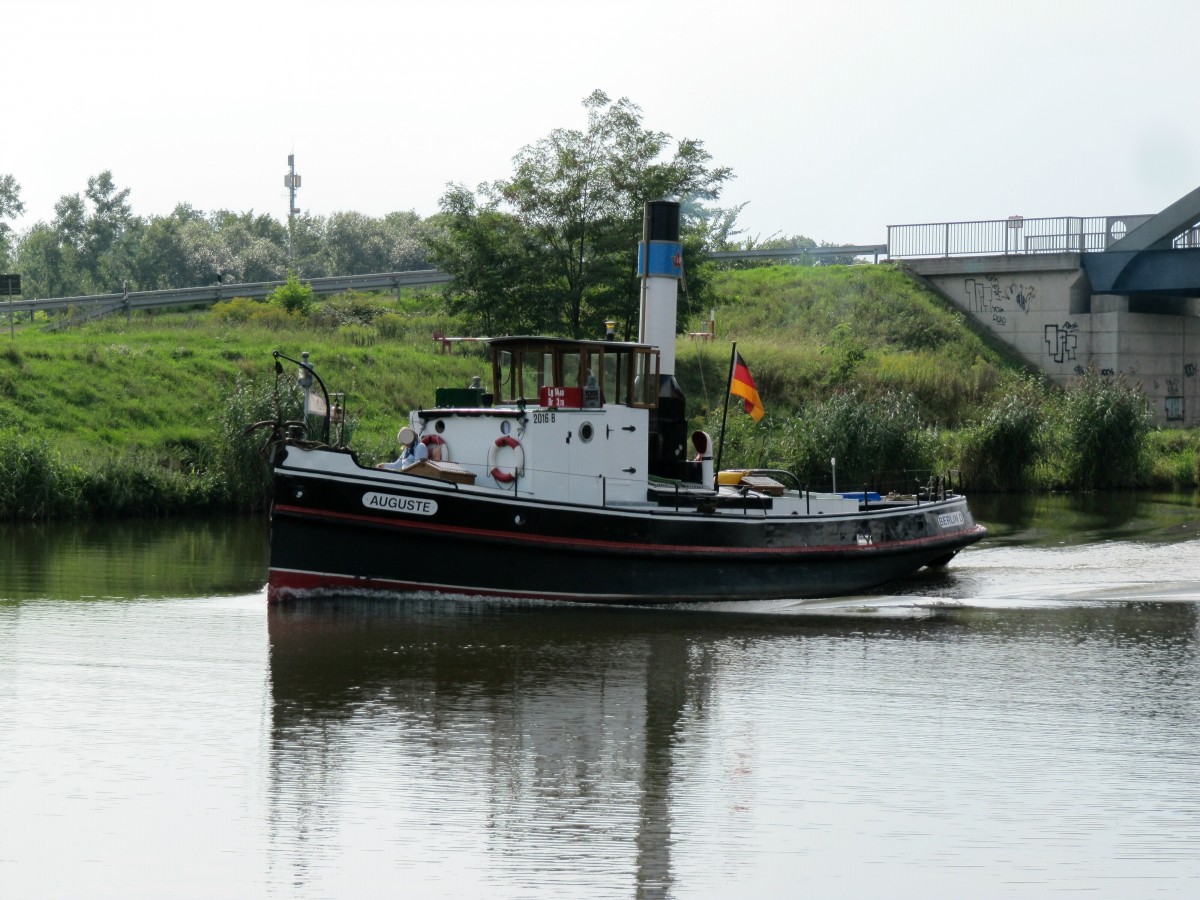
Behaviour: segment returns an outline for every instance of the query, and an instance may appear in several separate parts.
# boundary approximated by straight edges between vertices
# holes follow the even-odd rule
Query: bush
[[[1155,489],[1176,491],[1196,487],[1200,482],[1200,430],[1192,428],[1187,430],[1165,429],[1154,430],[1148,437],[1148,444],[1153,462],[1150,478],[1150,486]]]
[[[259,308],[253,311],[248,323],[267,330],[276,331],[294,328],[301,316],[282,307],[273,305],[259,304]]]
[[[218,432],[213,457],[216,478],[222,487],[225,508],[241,511],[258,511],[268,507],[271,495],[271,474],[263,452],[271,431],[266,429],[246,434],[246,427],[257,422],[277,420],[298,420],[302,418],[301,402],[295,391],[288,392],[280,397],[282,408],[277,408],[274,385],[271,380],[264,378],[253,380],[238,378],[216,418]]]
[[[308,320],[313,326],[334,329],[347,325],[370,326],[383,314],[383,308],[379,300],[370,295],[354,292],[349,292],[334,297],[311,312]]]
[[[212,499],[203,480],[196,480],[188,473],[173,471],[161,465],[157,459],[145,452],[132,451],[107,460],[98,457],[85,469],[81,468],[78,473],[82,512],[87,515],[121,517],[172,515],[199,512],[210,506]]]
[[[14,520],[138,516],[200,512],[214,506],[215,491],[211,478],[197,477],[194,473],[173,471],[165,467],[145,451],[129,451],[116,456],[101,452],[90,455],[83,464],[70,464],[41,437],[8,431],[0,434],[0,519]]]
[[[0,519],[36,519],[51,518],[62,513],[63,505],[69,505],[71,492],[65,490],[60,476],[63,467],[60,454],[42,437],[24,434],[12,429],[0,431]]]
[[[314,305],[314,295],[311,287],[300,282],[294,274],[289,274],[285,283],[274,289],[267,297],[268,302],[280,306],[288,312],[307,317]]]
[[[1054,410],[1054,431],[1061,455],[1061,471],[1059,475],[1064,485],[1075,489],[1130,488],[1147,483],[1149,466],[1146,456],[1147,440],[1153,428],[1153,416],[1141,391],[1127,383],[1123,377],[1106,378],[1089,369],[1062,393]]]
[[[933,464],[933,435],[923,427],[916,402],[911,394],[887,391],[877,397],[867,397],[855,389],[806,406],[798,418],[784,426],[785,444],[791,447],[789,467],[808,483],[821,483],[830,471],[830,458],[837,459],[838,486],[852,491],[867,483],[870,487],[911,491],[918,477],[929,474]]]
[[[960,446],[960,464],[964,482],[977,489],[989,491],[1007,491],[1022,488],[1030,482],[1034,466],[1039,456],[1044,428],[1042,391],[1032,378],[1022,378],[1010,382],[986,411],[981,422],[964,429]]]
[[[219,322],[240,324],[248,322],[257,310],[261,310],[263,306],[262,302],[242,297],[237,297],[226,301],[220,301],[214,304],[211,311],[212,318]]]
[[[384,313],[375,322],[379,336],[391,340],[398,340],[407,336],[409,324],[408,318],[395,313]]]

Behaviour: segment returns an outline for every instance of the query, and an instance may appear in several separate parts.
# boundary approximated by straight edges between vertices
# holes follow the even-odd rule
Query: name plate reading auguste
[[[437,502],[431,499],[394,495],[371,492],[363,495],[362,501],[364,506],[372,509],[426,516],[434,516],[438,510]]]

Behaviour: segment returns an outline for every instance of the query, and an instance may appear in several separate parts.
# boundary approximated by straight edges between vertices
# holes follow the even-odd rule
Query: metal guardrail
[[[39,299],[20,300],[0,304],[0,313],[8,311],[15,313],[26,312],[75,310],[88,318],[115,312],[151,309],[211,303],[236,297],[263,299],[285,281],[254,283],[226,284],[188,288]],[[414,271],[316,278],[304,280],[316,294],[338,293],[350,290],[376,290],[435,285],[450,282],[451,276],[437,270],[418,270]]]
[[[887,245],[878,244],[874,245],[849,245],[836,247],[792,248],[727,251],[717,251],[707,254],[709,258],[716,260],[748,259],[795,258],[809,257],[818,259],[834,256],[871,256],[877,263],[880,256],[886,255],[888,249]]]
[[[188,288],[35,299],[0,301],[0,317],[7,313],[11,322],[20,313],[75,311],[76,315],[70,319],[50,324],[50,328],[62,327],[113,313],[213,303],[238,297],[257,299],[264,298],[285,281],[224,284]],[[304,279],[317,294],[338,293],[350,290],[376,290],[435,285],[449,283],[453,277],[437,269]],[[709,255],[715,259],[786,258],[844,256],[873,256],[876,261],[887,252],[887,245],[848,245],[839,247],[803,248],[717,252]]]
[[[888,226],[887,258],[938,257],[990,255],[1014,255],[1070,252],[1083,253],[1102,252],[1130,231],[1152,218],[1152,214],[1123,216],[1026,218],[1016,216],[1006,219]],[[1173,247],[1180,248],[1200,245],[1200,229],[1193,228],[1174,238]]]

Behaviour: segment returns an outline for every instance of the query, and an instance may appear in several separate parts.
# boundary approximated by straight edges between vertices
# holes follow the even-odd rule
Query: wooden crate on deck
[[[427,459],[418,461],[402,470],[407,474],[419,475],[462,484],[475,484],[475,474],[468,470],[451,462],[431,460]]]

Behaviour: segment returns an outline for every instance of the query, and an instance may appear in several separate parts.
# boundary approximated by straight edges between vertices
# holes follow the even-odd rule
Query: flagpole
[[[722,420],[714,469],[714,489],[719,487],[719,475],[723,450],[730,392],[736,357],[736,341],[732,342],[729,372],[727,379]]]

